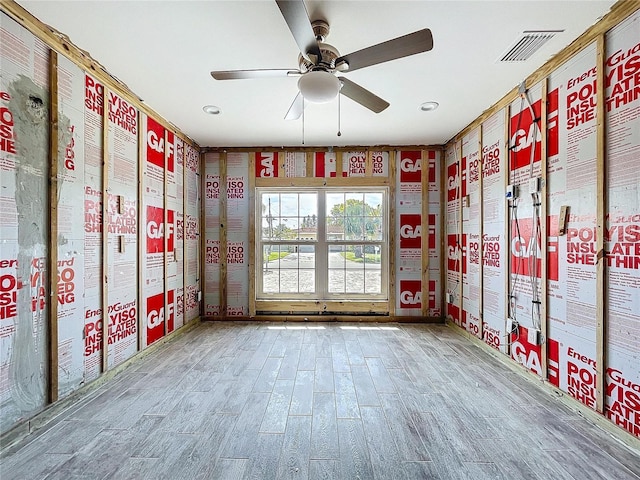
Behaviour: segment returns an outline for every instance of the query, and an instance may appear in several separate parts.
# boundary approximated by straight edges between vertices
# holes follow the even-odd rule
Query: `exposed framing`
[[[365,151],[365,177],[369,178],[373,176],[373,162],[372,158],[373,152],[370,148]]]
[[[137,266],[136,270],[137,276],[137,285],[140,286],[143,278],[143,261],[145,254],[143,236],[141,232],[145,232],[145,226],[143,219],[144,184],[143,184],[145,160],[145,150],[146,140],[143,132],[146,130],[146,116],[138,109],[138,183],[137,206],[137,242]],[[144,347],[143,328],[144,323],[141,315],[143,300],[142,288],[138,288],[136,297],[137,299],[137,307],[138,321],[136,322],[137,332],[137,351],[142,351]],[[142,123],[145,118],[145,122],[144,129]],[[144,215],[146,218],[146,211]]]
[[[335,151],[336,157],[336,178],[320,179],[323,180],[323,185],[330,185],[325,181],[330,180],[335,180],[343,178],[343,158],[342,151],[340,150]]]
[[[446,193],[447,189],[446,178],[447,167],[446,162],[446,150],[440,151],[440,255],[441,259],[440,264],[440,275],[441,293],[440,297],[441,305],[441,314],[442,318],[446,318],[447,306],[446,296],[447,290],[447,242],[447,224],[446,220],[447,214],[447,200]]]
[[[198,220],[198,233],[197,231],[199,250],[198,248],[196,264],[197,265],[196,280],[199,286],[198,292],[204,292],[204,285],[207,283],[203,277],[205,271],[206,255],[201,253],[206,251],[206,240],[205,207],[205,202],[202,201],[202,192],[206,192],[205,185],[206,179],[206,175],[199,175],[205,170],[206,160],[206,154],[199,152],[198,156],[200,173],[196,173],[196,177],[199,190],[199,208],[197,212]],[[186,309],[187,299],[188,274],[187,249],[188,244],[185,237],[184,258],[184,306],[185,323],[186,323],[187,307]],[[185,218],[187,213],[188,190],[187,185],[188,174],[186,162],[186,145],[185,147],[184,181],[183,183],[184,201],[183,208]],[[199,305],[199,316],[204,315],[204,294],[202,293]],[[195,149],[197,148],[193,145],[189,145]]]
[[[395,242],[387,228],[393,223],[389,213],[389,189],[385,187],[370,187],[358,189],[351,189],[343,187],[302,187],[295,185],[284,189],[265,187],[257,188],[253,205],[256,213],[254,217],[254,250],[260,264],[260,269],[254,263],[256,300],[264,302],[283,302],[295,305],[306,299],[311,299],[319,307],[333,302],[376,303],[389,301],[389,263],[384,262],[380,264],[381,293],[365,292],[331,292],[330,285],[329,257],[327,253],[333,245],[343,247],[360,245],[379,246],[384,259],[389,258],[389,247]],[[385,214],[381,215],[384,237],[379,239],[329,239],[326,233],[326,222],[329,217],[327,195],[332,193],[342,195],[353,191],[358,195],[381,194]],[[262,203],[257,203],[258,198],[263,202],[263,195],[269,196],[282,194],[299,195],[310,194],[316,197],[318,223],[317,234],[315,240],[299,238],[292,239],[262,238],[260,223],[263,213],[258,216]],[[293,247],[297,245],[313,246],[315,250],[315,259],[313,268],[315,281],[315,292],[266,292],[264,278],[259,272],[263,266],[262,252],[265,245],[279,246],[286,245]],[[363,263],[361,272],[365,275],[367,271]],[[302,205],[301,197],[298,197],[298,205]],[[307,270],[312,267],[305,267],[301,270]],[[277,212],[273,218],[278,218]],[[363,213],[359,218],[365,218]],[[298,272],[302,269],[298,267]]]
[[[249,159],[248,164],[249,168],[248,183],[249,216],[248,261],[248,274],[249,278],[248,291],[248,313],[249,317],[255,317],[256,313],[256,245],[255,238],[256,232],[255,228],[256,216],[255,173],[255,155],[248,155]],[[311,153],[306,153],[306,172],[308,176],[311,167],[309,160]]]
[[[396,225],[397,221],[396,200],[397,181],[396,174],[396,150],[388,150],[389,174],[389,182],[391,186],[388,191],[388,254],[389,258],[388,275],[389,288],[388,293],[388,314],[393,317],[396,313],[396,289],[397,285],[396,272],[396,256],[397,252],[396,245]]]
[[[49,273],[49,290],[51,294],[47,296],[48,318],[48,338],[49,342],[48,355],[49,380],[48,385],[48,401],[53,404],[58,398],[58,381],[59,375],[58,368],[59,364],[58,353],[58,294],[57,290],[58,236],[58,183],[59,147],[58,76],[58,54],[50,49],[49,62],[50,102],[49,157],[50,161],[49,180],[49,207],[48,218],[50,226],[48,247],[49,253],[48,269]]]
[[[108,370],[108,332],[109,280],[109,236],[108,232],[109,218],[108,212],[109,204],[109,150],[108,146],[109,134],[109,96],[110,88],[104,85],[103,92],[102,137],[102,157],[103,161],[102,170],[102,205],[101,209],[102,257],[101,273],[102,281],[102,327],[101,352],[102,374]]]
[[[168,302],[168,244],[169,233],[168,226],[168,200],[167,198],[169,149],[168,144],[169,132],[166,128],[164,131],[164,147],[163,190],[163,265],[163,306],[164,310],[163,329],[163,336],[166,336],[168,332],[168,319],[169,315]],[[174,170],[175,168],[175,157],[176,153],[174,147]],[[174,250],[175,248],[175,237],[174,239]],[[175,220],[175,212],[174,214],[174,222]],[[174,142],[175,144],[175,135]]]
[[[397,264],[395,257],[397,252],[394,238],[397,232],[396,189],[396,150],[408,148],[396,146],[387,150],[379,147],[355,147],[327,148],[310,147],[272,148],[261,148],[251,149],[240,147],[226,149],[210,148],[203,150],[223,154],[229,151],[249,153],[249,168],[250,204],[252,219],[250,236],[249,240],[251,244],[250,253],[249,289],[250,295],[249,318],[263,318],[265,314],[293,315],[297,313],[306,314],[308,319],[314,312],[322,314],[322,318],[327,318],[323,312],[325,304],[327,311],[331,309],[333,316],[372,313],[377,320],[383,314],[386,320],[391,318],[411,321],[412,317],[396,317],[397,284],[395,268]],[[389,241],[388,301],[374,301],[362,300],[317,302],[289,301],[285,308],[281,305],[274,306],[272,300],[254,300],[258,284],[255,269],[258,254],[255,240],[256,228],[255,224],[256,218],[254,188],[311,188],[334,187],[342,188],[357,187],[388,187]],[[278,155],[278,174],[280,175],[286,152],[301,152],[306,152],[306,171],[307,177],[255,177],[255,158],[250,153],[264,152]],[[421,184],[424,201],[422,207],[424,252],[423,253],[423,303],[422,316],[417,318],[428,318],[428,271],[429,265],[428,248],[428,215],[429,211],[428,196],[428,151],[442,152],[443,148],[439,146],[423,146],[413,148],[421,152],[423,167]],[[314,178],[314,153],[319,151],[335,153],[336,161],[336,177]],[[343,152],[365,152],[365,177],[343,177]],[[388,156],[388,169],[387,176],[373,176],[373,155],[378,152],[386,152]],[[445,228],[441,228],[441,251],[445,252],[443,236]],[[220,241],[222,250],[226,242],[221,233]],[[226,287],[226,281],[221,280],[221,290]],[[441,215],[440,223],[445,223],[445,216]],[[440,162],[444,161],[441,154]],[[443,284],[442,292],[446,291]]]
[[[457,301],[459,320],[461,326],[463,322],[464,310],[463,312],[464,302],[463,300],[464,290],[463,261],[465,260],[463,252],[463,207],[462,184],[462,168],[463,146],[463,139],[459,140],[460,145],[457,157],[454,159],[457,165],[456,170],[458,174],[458,221],[456,226],[457,234],[457,249],[459,253],[459,259],[458,266],[459,270],[458,275],[458,279],[459,293]]]
[[[548,334],[549,330],[548,309],[548,232],[547,223],[548,203],[548,190],[547,186],[548,174],[548,160],[547,155],[548,145],[547,143],[548,133],[547,129],[548,125],[548,78],[542,80],[540,121],[541,141],[541,168],[540,172],[542,185],[539,193],[541,228],[541,276],[540,313],[541,335],[542,340],[541,349],[541,377],[548,380]]]
[[[511,270],[511,259],[510,250],[511,232],[512,210],[512,202],[505,197],[504,202],[504,212],[505,218],[504,233],[504,252],[505,260],[504,291],[505,299],[504,326],[506,345],[505,352],[506,356],[511,354],[511,332],[509,318],[511,314],[511,298],[510,296],[511,282],[510,274]],[[503,191],[505,191],[510,181],[510,123],[511,105],[509,104],[504,107],[504,148],[502,149],[503,163],[506,167],[503,176]]]
[[[255,177],[255,187],[312,187],[316,188],[323,187],[340,187],[344,188],[353,187],[385,187],[390,186],[390,182],[389,177],[315,177],[311,178],[297,177],[281,177],[271,178]]]
[[[478,181],[479,222],[478,229],[479,281],[478,313],[479,325],[478,335],[480,339],[484,339],[484,258],[483,252],[484,216],[484,203],[483,180],[484,173],[483,150],[483,127],[481,123],[478,128],[478,170],[479,174]]]
[[[429,209],[429,178],[430,162],[428,156],[428,150],[421,150],[421,293],[422,297],[421,306],[421,313],[422,317],[428,316],[429,290]]]
[[[599,87],[597,91],[596,112],[597,125],[596,136],[596,151],[597,179],[596,192],[602,192],[597,196],[596,213],[596,248],[597,254],[596,277],[596,411],[604,413],[606,405],[606,382],[605,382],[607,355],[606,347],[607,307],[606,259],[605,240],[607,201],[608,195],[606,177],[607,168],[606,149],[606,123],[605,88]],[[596,71],[596,81],[598,86],[603,86],[605,82],[605,68],[606,50],[604,33],[597,38]]]

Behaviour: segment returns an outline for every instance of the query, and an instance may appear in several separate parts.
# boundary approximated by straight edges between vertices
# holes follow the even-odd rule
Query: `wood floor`
[[[59,418],[54,425],[5,452],[0,465],[1,480],[18,479],[369,479],[640,479],[640,457],[559,402],[550,393],[514,372],[448,327],[440,325],[357,324],[205,323],[154,351]]]

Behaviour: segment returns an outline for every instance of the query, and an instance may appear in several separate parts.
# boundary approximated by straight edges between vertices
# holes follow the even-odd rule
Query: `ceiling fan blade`
[[[320,60],[321,56],[320,50],[303,0],[275,0],[304,58],[314,63]],[[315,59],[309,58],[311,54]]]
[[[377,96],[368,90],[353,82],[343,77],[339,77],[339,79],[342,84],[342,88],[340,89],[340,93],[360,104],[376,113],[379,113],[386,109],[390,104],[381,98]]]
[[[304,98],[300,92],[299,92],[290,107],[285,116],[285,120],[295,120],[299,119],[302,115],[305,105]]]
[[[349,67],[347,71],[351,71],[381,63],[400,58],[431,50],[433,47],[433,40],[431,31],[427,28],[419,31],[390,40],[343,56],[336,59],[335,64],[338,65],[344,61],[347,61]]]
[[[279,77],[297,76],[301,75],[301,72],[297,70],[279,69],[257,69],[255,70],[243,70],[221,71],[212,71],[211,75],[214,79],[219,80],[246,79],[256,78]]]

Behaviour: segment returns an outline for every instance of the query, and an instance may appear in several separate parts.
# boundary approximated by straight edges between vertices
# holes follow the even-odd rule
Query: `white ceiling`
[[[432,51],[351,72],[344,75],[391,103],[388,109],[377,115],[343,96],[341,104],[341,137],[337,137],[337,102],[308,106],[305,115],[305,145],[339,146],[344,145],[415,145],[444,143],[610,10],[613,1],[588,0],[576,1],[503,0],[445,1],[305,1],[311,19],[325,18],[332,30],[326,41],[345,54],[427,27],[432,31],[435,44]],[[150,106],[202,146],[296,146],[302,143],[302,122],[283,119],[297,91],[297,77],[223,81],[212,80],[210,70],[277,68],[297,68],[298,49],[275,1],[38,1],[18,0],[20,4],[45,23],[68,35],[73,43],[87,52]],[[550,30],[565,29],[523,64],[501,64],[496,61],[525,30]],[[419,112],[420,103],[433,100],[441,104],[435,112]],[[222,115],[206,115],[201,108],[209,103],[221,107]]]

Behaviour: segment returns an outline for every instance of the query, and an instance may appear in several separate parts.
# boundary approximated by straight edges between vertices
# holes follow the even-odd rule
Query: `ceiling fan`
[[[336,48],[324,42],[329,32],[329,24],[322,20],[310,21],[305,5],[303,0],[275,0],[301,52],[298,60],[299,66],[298,70],[286,69],[266,69],[219,71],[211,71],[212,77],[217,80],[249,79],[254,78],[299,76],[298,85],[299,91],[284,119],[291,120],[299,119],[305,106],[304,100],[314,103],[327,103],[342,94],[378,114],[390,104],[363,87],[342,76],[337,78],[336,72],[346,73],[362,68],[428,51],[433,48],[433,39],[430,29],[424,29],[342,56]]]

